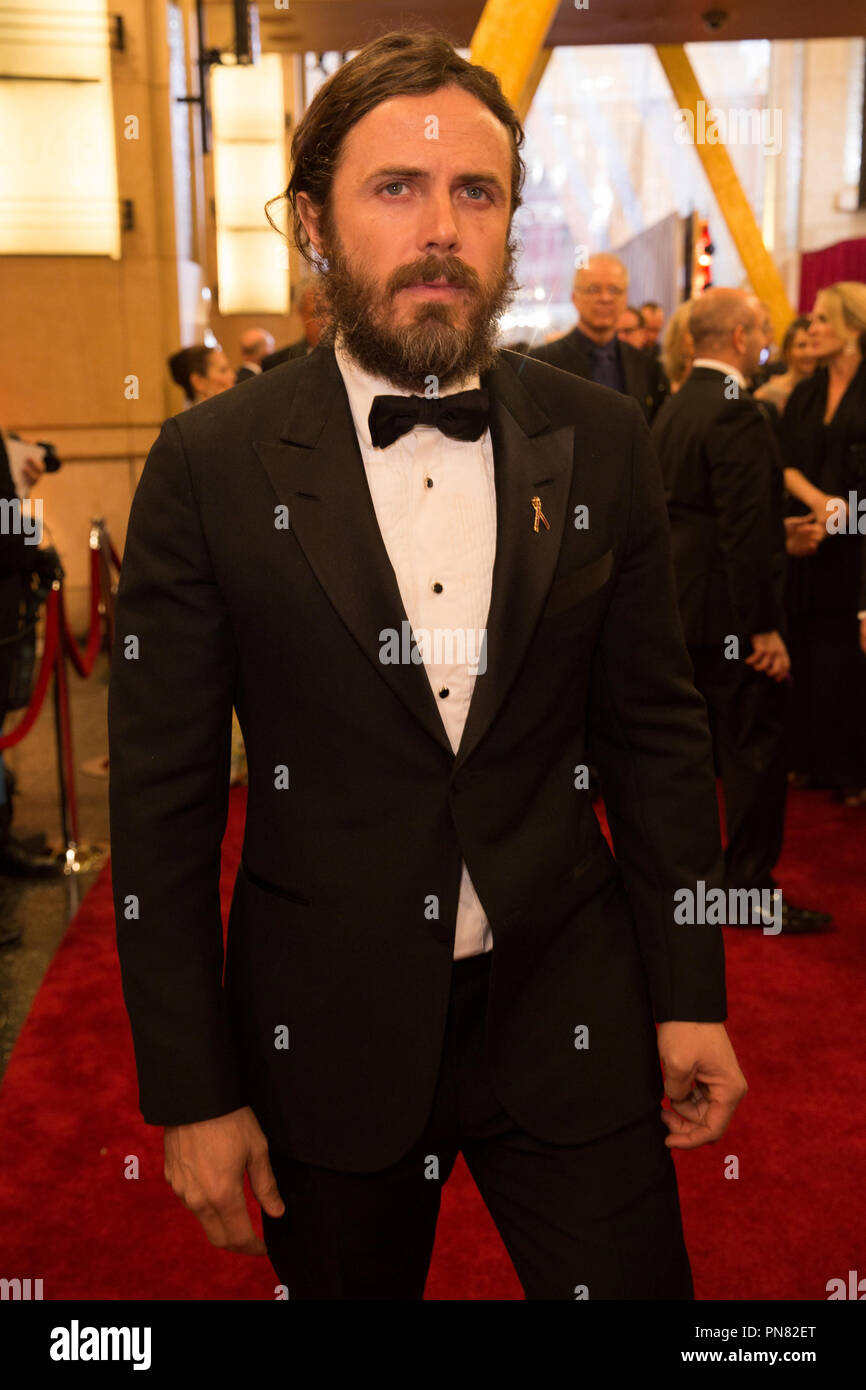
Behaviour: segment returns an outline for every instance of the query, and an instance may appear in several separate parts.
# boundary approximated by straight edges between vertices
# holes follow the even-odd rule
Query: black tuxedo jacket
[[[661,478],[639,410],[626,398],[505,350],[481,382],[490,391],[498,525],[485,672],[478,675],[461,745],[453,754],[423,664],[382,664],[383,639],[408,621],[375,515],[345,389],[332,347],[323,347],[168,420],[151,451],[133,501],[119,587],[109,706],[113,879],[122,980],[135,1043],[143,1118],[158,1125],[193,1122],[251,1105],[275,1151],[325,1166],[368,1172],[393,1164],[423,1131],[436,1083],[449,995],[461,861],[464,857],[495,939],[486,1031],[491,1067],[501,1101],[521,1127],[551,1142],[575,1143],[603,1134],[653,1110],[663,1093],[652,1019],[723,1020],[726,1005],[720,928],[675,924],[673,891],[698,879],[723,884],[717,806],[705,707],[695,690],[677,616]],[[224,981],[218,876],[228,794],[231,705],[243,728],[250,780],[243,852],[229,919]],[[601,770],[618,858],[611,857],[578,769],[592,758]],[[533,530],[535,495],[550,525]]]
[[[668,394],[668,381],[660,361],[620,340],[616,342],[628,394],[638,402],[648,423],[651,423]],[[587,380],[592,380],[592,364],[579,329],[575,328],[561,338],[531,349],[529,355]]]
[[[687,642],[696,644],[721,643],[730,634],[745,636],[784,628],[783,604],[785,575],[784,488],[782,464],[775,435],[764,410],[745,390],[732,399],[723,372],[698,366],[664,406],[653,425],[652,436],[661,461],[670,520],[679,605]]]

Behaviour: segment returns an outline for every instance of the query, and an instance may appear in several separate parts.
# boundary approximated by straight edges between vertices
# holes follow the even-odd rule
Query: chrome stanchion
[[[114,638],[115,616],[114,610],[115,606],[111,572],[111,550],[108,535],[103,518],[91,519],[91,526],[89,542],[90,548],[99,550],[100,604],[100,613],[105,617],[109,653],[113,646]]]

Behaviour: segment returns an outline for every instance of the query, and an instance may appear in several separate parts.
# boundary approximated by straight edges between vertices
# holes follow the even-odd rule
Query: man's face
[[[747,300],[741,327],[739,330],[742,359],[741,373],[748,379],[754,376],[760,364],[762,354],[767,344],[762,311]]]
[[[752,314],[751,322],[749,322],[749,366],[745,373],[746,377],[755,374],[759,367],[769,356],[770,343],[773,342],[773,324],[766,306],[758,299],[758,295],[746,295],[746,301]],[[752,367],[752,344],[758,341],[758,358]]]
[[[754,313],[757,324],[757,330],[760,337],[760,360],[765,361],[769,355],[769,350],[773,341],[773,331],[772,322],[767,308],[755,295],[748,295],[748,302]]]
[[[299,193],[299,210],[317,251],[329,262],[320,284],[331,310],[330,333],[339,333],[348,351],[364,369],[410,391],[424,392],[432,375],[440,388],[495,364],[498,319],[512,294],[514,249],[508,241],[510,218],[511,150],[509,132],[480,100],[452,85],[429,94],[393,97],[371,110],[350,129],[343,142],[328,206],[320,217],[307,197]]]
[[[663,325],[664,313],[662,309],[643,308],[642,312],[644,320],[644,345],[654,345],[658,340]]]
[[[626,271],[616,262],[603,257],[590,259],[588,265],[578,270],[572,298],[578,313],[581,327],[588,328],[594,335],[609,339],[613,337],[625,304],[628,282]]]
[[[635,311],[631,309],[626,309],[619,318],[616,331],[619,338],[634,347],[639,348],[644,345],[644,329]]]

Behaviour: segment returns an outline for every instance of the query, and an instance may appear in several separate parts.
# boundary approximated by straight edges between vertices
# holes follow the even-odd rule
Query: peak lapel
[[[574,425],[549,430],[549,420],[524,387],[507,358],[500,357],[500,364],[481,380],[491,394],[490,430],[493,444],[497,510],[497,539],[486,640],[486,670],[476,676],[472,700],[455,762],[455,770],[462,766],[486,733],[503,704],[523,660],[552,581],[562,541],[573,466]],[[531,499],[538,495],[549,529],[539,522],[539,531],[534,530],[535,511]]]
[[[410,626],[377,521],[346,392],[333,349],[322,347],[307,356],[301,369],[304,377],[295,388],[290,416],[278,442],[262,441],[253,445],[279,499],[289,510],[289,525],[330,602],[376,670],[432,737],[454,756],[424,666],[410,660],[383,663],[388,631],[396,633],[401,653],[408,655]]]

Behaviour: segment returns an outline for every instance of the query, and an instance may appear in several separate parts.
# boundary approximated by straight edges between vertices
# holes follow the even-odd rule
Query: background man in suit
[[[641,311],[634,306],[628,305],[623,311],[617,324],[617,337],[632,347],[639,349],[643,347],[644,343],[645,327]]]
[[[659,413],[652,432],[662,464],[670,521],[680,611],[698,688],[707,702],[724,791],[727,829],[726,871],[729,888],[776,890],[773,870],[782,848],[787,781],[783,737],[790,662],[781,632],[784,626],[785,537],[782,462],[768,419],[746,389],[766,341],[762,305],[745,291],[712,287],[695,301],[688,320],[696,354],[689,378]],[[827,925],[828,916],[781,903],[782,931],[812,931]]]
[[[661,340],[664,323],[664,310],[662,305],[653,300],[646,300],[638,307],[643,319],[644,329],[644,341],[641,348],[657,360],[661,354]]]
[[[674,892],[723,878],[709,735],[678,624],[661,481],[643,418],[633,402],[496,347],[497,321],[513,289],[512,217],[520,202],[522,129],[495,78],[437,36],[398,31],[370,43],[322,85],[294,133],[289,194],[298,248],[321,261],[331,321],[317,350],[167,423],[149,457],[133,503],[121,577],[109,707],[113,876],[120,957],[146,1122],[165,1125],[166,1178],[218,1246],[262,1254],[243,1199],[244,1170],[262,1207],[266,1250],[292,1299],[421,1299],[434,1239],[441,1187],[462,1150],[530,1299],[692,1297],[670,1147],[692,1148],[720,1136],[746,1087],[726,1032],[721,930],[676,924]],[[228,926],[224,984],[218,885],[233,701],[243,728],[250,775],[244,845]],[[586,789],[587,736],[604,778],[618,861],[604,841]]]
[[[578,322],[574,329],[555,341],[530,349],[530,355],[564,370],[632,396],[641,407],[648,422],[652,421],[667,393],[667,382],[661,364],[639,349],[631,346],[617,336],[617,327],[627,301],[628,273],[622,261],[608,253],[599,253],[589,258],[586,265],[577,269],[574,279],[572,299],[578,314]]]
[[[262,368],[266,371],[283,363],[308,354],[318,343],[322,328],[317,301],[315,280],[309,277],[300,279],[293,290],[293,301],[304,327],[304,334],[288,346],[276,351],[269,352],[262,362]]]
[[[241,362],[236,374],[236,384],[262,372],[262,360],[274,351],[274,335],[262,328],[253,328],[243,331],[240,340]]]
[[[43,587],[48,588],[55,576],[62,577],[63,571],[55,547],[40,546],[27,539],[23,528],[14,524],[16,502],[30,497],[31,489],[45,472],[44,450],[38,446],[29,451],[18,438],[7,437],[0,428],[0,733],[6,716],[16,655],[15,637],[21,629],[20,613],[30,592],[33,574],[37,574]],[[62,873],[57,861],[44,844],[20,842],[12,833],[14,780],[0,752],[0,874],[21,877],[58,877]],[[22,934],[18,928],[0,922],[0,947],[19,940]],[[16,478],[9,455],[17,447],[20,455],[19,472]]]

